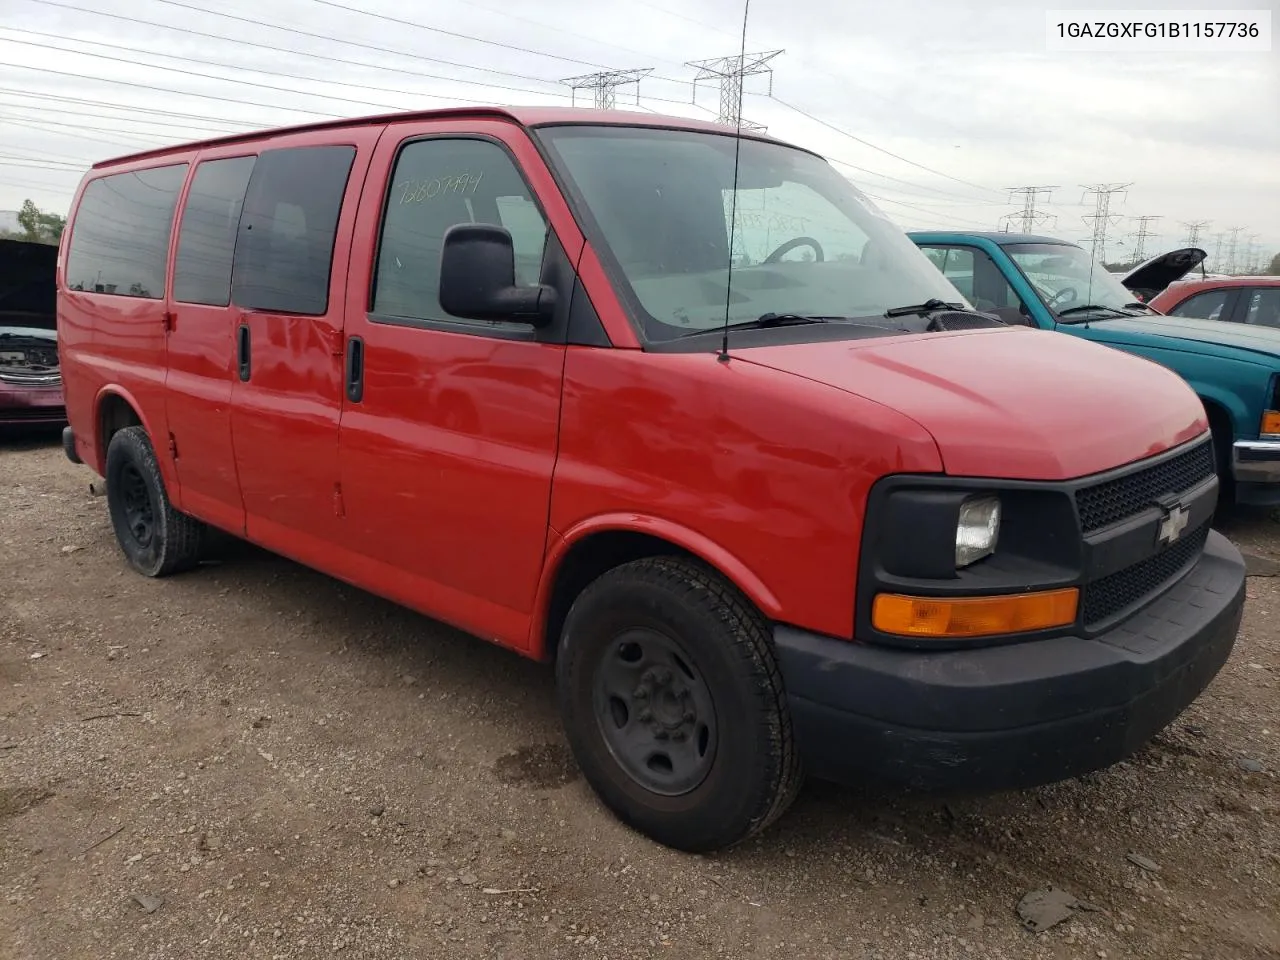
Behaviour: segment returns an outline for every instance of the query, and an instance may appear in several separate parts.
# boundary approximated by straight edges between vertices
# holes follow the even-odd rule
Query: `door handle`
[[[237,330],[237,355],[240,381],[249,381],[251,369],[250,352],[250,329],[247,323],[241,323]]]
[[[346,356],[346,391],[347,399],[354,403],[361,402],[363,394],[364,352],[364,345],[362,339],[358,337],[351,337],[348,341],[348,346]]]

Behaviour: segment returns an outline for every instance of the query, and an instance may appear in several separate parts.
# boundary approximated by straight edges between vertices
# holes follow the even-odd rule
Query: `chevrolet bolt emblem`
[[[1189,512],[1180,505],[1175,505],[1169,509],[1166,515],[1160,522],[1157,533],[1157,542],[1164,544],[1171,544],[1179,538],[1189,522]]]

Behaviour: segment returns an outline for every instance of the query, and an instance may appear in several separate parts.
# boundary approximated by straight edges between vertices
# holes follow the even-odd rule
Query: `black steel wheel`
[[[585,589],[572,605],[559,641],[556,688],[566,734],[584,776],[614,815],[662,844],[694,853],[728,847],[765,829],[790,806],[803,779],[792,736],[789,712],[767,622],[739,591],[712,570],[695,560],[679,557],[654,557],[625,564],[605,573]]]
[[[618,765],[641,786],[659,795],[678,796],[697,788],[706,778],[714,763],[717,734],[715,706],[707,682],[693,664],[693,658],[676,639],[649,629],[633,629],[620,634],[612,643],[602,644],[595,670],[594,714],[605,742]]]
[[[197,565],[205,527],[202,523],[176,510],[169,499],[150,440],[142,426],[132,426],[117,431],[109,442],[106,460],[106,478],[108,508],[117,540],[128,561],[135,570],[149,577],[164,577]]]

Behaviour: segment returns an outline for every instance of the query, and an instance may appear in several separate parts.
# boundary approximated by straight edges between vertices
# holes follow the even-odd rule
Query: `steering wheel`
[[[769,256],[765,258],[764,263],[777,263],[782,256],[794,249],[806,246],[811,248],[814,252],[816,262],[823,262],[825,258],[823,249],[816,239],[809,237],[796,237],[784,243],[775,249]]]
[[[1075,287],[1066,287],[1061,290],[1055,295],[1048,299],[1046,305],[1051,311],[1056,311],[1077,299],[1078,295]]]

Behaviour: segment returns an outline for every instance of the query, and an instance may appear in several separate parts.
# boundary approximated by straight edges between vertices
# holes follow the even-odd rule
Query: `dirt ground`
[[[811,783],[789,815],[759,840],[714,857],[690,857],[658,847],[620,825],[596,801],[569,759],[554,710],[550,671],[234,540],[220,545],[202,570],[160,583],[129,573],[112,537],[104,501],[89,494],[92,471],[67,463],[55,438],[0,440],[0,957],[6,960],[145,958],[488,958],[771,957],[912,960],[931,958],[1280,958],[1280,577],[1280,523],[1262,511],[1230,517],[1224,529],[1257,559],[1242,634],[1227,668],[1196,705],[1131,761],[1094,776],[1025,792],[962,799],[861,793]],[[1025,893],[1053,885],[1090,906],[1041,934],[1022,928],[1015,908]]]

